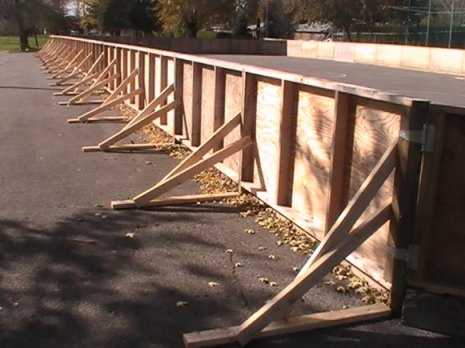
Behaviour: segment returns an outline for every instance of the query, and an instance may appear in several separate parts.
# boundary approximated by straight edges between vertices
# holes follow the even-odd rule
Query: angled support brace
[[[57,86],[61,86],[66,82],[79,77],[79,76],[83,74],[82,70],[81,70],[84,65],[85,64],[90,60],[93,54],[89,53],[73,70],[68,76],[62,77],[53,85]]]
[[[66,88],[60,92],[53,94],[58,96],[65,95],[77,95],[81,92],[77,92],[81,86],[85,86],[85,85],[94,81],[99,75],[100,74],[96,71],[97,67],[104,58],[104,53],[102,53],[99,57],[94,63],[89,70],[85,73],[84,74],[84,78],[80,81]]]
[[[60,102],[59,105],[66,105],[87,104],[91,104],[100,103],[105,102],[101,100],[93,101],[89,101],[85,99],[99,91],[105,86],[119,77],[119,73],[111,73],[115,65],[116,60],[113,60],[102,72],[97,78],[91,85],[88,89],[78,94],[70,99],[66,102]],[[107,77],[108,73],[110,75]]]
[[[242,346],[255,338],[269,335],[300,331],[308,328],[304,325],[285,325],[289,330],[276,330],[270,329],[284,322],[273,322],[282,319],[287,315],[294,304],[312,287],[322,280],[325,275],[361,245],[392,217],[392,202],[387,202],[363,221],[354,226],[358,219],[377,193],[395,167],[397,144],[393,143],[345,209],[317,250],[315,254],[295,279],[272,299],[239,326],[224,329],[184,335],[184,339],[187,347],[204,347],[228,342],[239,342]],[[288,318],[284,323],[298,322],[299,318]],[[382,314],[388,316],[391,311],[387,310]],[[199,335],[204,335],[202,340]]]
[[[61,77],[62,77],[62,75],[68,72],[70,72],[70,69],[72,69],[71,73],[73,72],[75,68],[73,68],[73,67],[77,61],[81,58],[81,56],[84,52],[84,50],[80,50],[77,55],[73,58],[71,60],[62,70],[56,73],[48,79],[57,79]]]
[[[208,195],[176,197],[172,197],[161,200],[158,197],[204,170],[229,157],[236,153],[241,151],[252,145],[252,140],[248,137],[244,137],[213,153],[204,158],[208,153],[220,144],[224,137],[232,131],[236,127],[241,124],[241,115],[240,113],[219,129],[201,146],[162,179],[158,184],[138,195],[131,200],[123,201],[113,201],[111,206],[115,209],[122,209],[137,208],[170,204],[191,203],[194,201],[212,201],[222,198],[234,196],[239,194],[239,192],[227,193],[222,193],[214,195]]]
[[[109,97],[107,97],[101,105],[95,109],[87,112],[75,119],[69,119],[68,123],[94,122],[111,121],[119,121],[126,120],[126,117],[123,116],[119,117],[95,117],[104,111],[105,111],[123,102],[136,96],[136,95],[143,94],[144,90],[140,88],[133,91],[127,94],[119,95],[119,92],[123,91],[137,76],[138,72],[138,69],[135,69],[116,89]]]
[[[167,88],[142,111],[137,115],[122,129],[118,132],[102,142],[97,146],[83,147],[83,152],[104,151],[127,150],[126,145],[116,145],[118,142],[149,124],[155,120],[173,110],[177,105],[176,100],[155,111],[153,111],[156,107],[162,104],[174,90],[174,85],[172,85]],[[148,150],[148,144],[131,144],[132,150],[138,150],[137,145],[140,145],[141,150]],[[113,100],[111,95],[108,100]],[[155,147],[153,144],[151,148]]]

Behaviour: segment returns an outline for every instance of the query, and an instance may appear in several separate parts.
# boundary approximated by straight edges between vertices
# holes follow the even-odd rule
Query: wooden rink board
[[[238,73],[226,71],[225,94],[225,122],[226,122],[235,116],[242,108],[242,100],[243,96],[242,89],[242,76]],[[240,164],[240,154],[235,154],[229,158],[223,161],[223,162],[232,172],[237,174],[239,172]],[[239,127],[230,133],[224,140],[224,146],[232,143],[241,137],[240,131]]]
[[[400,115],[386,112],[358,105],[354,115],[350,118],[349,127],[349,135],[346,158],[345,175],[347,181],[344,186],[345,190],[343,197],[346,205],[353,196],[392,142],[395,140],[400,128]],[[349,257],[350,261],[356,264],[365,272],[384,285],[389,286],[384,282],[385,276],[384,272],[385,266],[383,262],[387,254],[387,243],[389,231],[389,223],[386,223],[380,230],[371,237]],[[361,217],[361,220],[377,209],[392,196],[394,175],[392,173],[390,178],[386,181],[368,208]]]
[[[213,68],[206,66],[202,66],[202,80],[201,111],[201,141],[202,143],[206,140],[211,136],[215,130],[214,123],[214,115],[215,97],[211,97],[215,95],[215,72]]]
[[[316,227],[315,233],[318,238],[322,238],[325,222],[326,208],[328,201],[329,183],[330,154],[333,141],[332,137],[334,122],[334,97],[313,89],[303,87],[298,90],[298,109],[296,130],[294,176],[293,181],[291,206],[298,210],[308,222]]]
[[[378,103],[358,104],[361,97],[381,101],[390,105],[402,104],[407,111],[412,100],[352,86],[340,87],[337,83],[300,76],[291,76],[292,72],[271,71],[266,67],[252,67],[229,62],[210,61],[208,57],[198,57],[121,45],[115,50],[120,50],[121,58],[120,67],[124,78],[137,63],[136,57],[143,52],[144,77],[143,82],[147,99],[159,94],[164,87],[175,80],[175,60],[182,63],[182,113],[183,133],[187,146],[193,146],[188,142],[195,136],[199,136],[197,146],[210,137],[217,128],[243,110],[245,101],[253,106],[253,120],[248,121],[245,131],[252,131],[255,148],[246,163],[253,166],[252,176],[245,180],[245,187],[252,187],[259,197],[274,207],[281,208],[285,216],[304,228],[310,234],[322,240],[329,228],[327,220],[328,206],[332,204],[331,179],[336,123],[336,92],[344,91],[353,104],[353,113],[348,116],[348,136],[342,171],[345,179],[341,191],[342,208],[346,205],[383,155],[389,144],[399,136],[400,118],[399,113],[378,108]],[[389,286],[385,281],[384,266],[388,257],[386,252],[389,227],[387,223],[349,258],[354,264],[380,283]],[[360,220],[382,205],[392,194],[393,181],[391,176]],[[241,170],[241,154],[237,153],[223,161],[223,167],[231,178],[237,179]],[[161,119],[156,123],[170,133],[174,132],[174,112],[170,112],[165,120]],[[239,127],[225,137],[223,147],[231,144],[242,136]],[[289,202],[277,207],[277,198],[289,184]],[[256,96],[244,95],[244,76],[251,77],[250,84]],[[224,76],[224,93],[218,93],[218,68]],[[215,98],[223,94],[225,99],[220,101]],[[282,174],[288,168],[290,177]],[[279,180],[286,177],[286,184]],[[224,121],[222,116],[224,104]]]
[[[465,151],[465,120],[463,115],[456,115],[448,114],[445,123],[443,143],[434,211],[434,218],[431,230],[425,270],[425,278],[429,281],[449,286],[465,287],[465,255],[463,247],[465,243],[465,216],[462,206],[465,199],[465,186],[461,183],[465,175],[465,166],[463,162],[463,155]]]
[[[279,123],[281,115],[281,85],[279,80],[263,79],[258,79],[257,83],[256,134],[256,139],[257,153],[255,154],[254,171],[254,184],[262,191],[266,191],[269,197],[268,199],[272,201],[277,189],[277,175],[278,171],[276,159],[276,155],[279,149]]]

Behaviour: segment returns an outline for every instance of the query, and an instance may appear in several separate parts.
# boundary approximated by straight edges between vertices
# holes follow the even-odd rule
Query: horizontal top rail
[[[100,45],[115,48],[137,51],[149,54],[164,56],[174,60],[178,59],[221,68],[242,73],[247,73],[265,77],[287,81],[336,92],[337,91],[362,97],[404,106],[409,107],[416,101],[427,101],[419,98],[413,98],[387,92],[367,87],[339,82],[335,82],[328,79],[318,78],[267,68],[226,61],[198,55],[180,53],[152,48],[143,47],[134,45],[123,44],[97,40],[74,37],[52,35],[51,38],[63,39]]]

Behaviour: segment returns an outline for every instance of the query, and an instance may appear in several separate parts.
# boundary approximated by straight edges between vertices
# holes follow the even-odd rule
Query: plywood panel
[[[465,200],[465,187],[462,183],[465,176],[465,165],[463,161],[465,150],[465,120],[463,116],[447,115],[444,134],[442,158],[439,170],[439,176],[436,197],[435,211],[429,248],[426,271],[426,276],[429,281],[459,286],[465,289],[465,228],[464,204]]]
[[[192,132],[191,133],[192,127],[192,98],[193,76],[193,68],[191,63],[183,63],[183,99],[182,106],[184,110],[184,129],[185,127],[184,133],[190,140]]]
[[[334,98],[321,95],[310,89],[302,88],[298,91],[297,124],[295,150],[295,164],[292,203],[292,207],[299,211],[301,218],[323,231],[324,227],[329,190],[329,179],[330,161],[334,120]]]
[[[257,149],[254,174],[254,183],[258,184],[262,190],[266,190],[270,200],[274,200],[275,195],[277,191],[277,182],[279,146],[280,124],[282,104],[281,103],[281,80],[257,79],[257,95],[256,128],[257,126],[256,139]]]
[[[228,71],[226,73],[225,109],[225,122],[229,120],[241,111],[242,103],[242,75]],[[240,165],[240,154],[236,154],[229,158],[224,161],[224,164],[235,172],[238,172]],[[235,129],[231,134],[226,137],[224,143],[225,146],[241,138],[240,129]]]
[[[345,172],[346,181],[344,185],[345,192],[343,194],[346,203],[353,197],[392,142],[398,138],[400,123],[400,115],[381,111],[360,105],[355,108],[356,112],[349,122],[348,131],[348,144],[353,144],[347,148]],[[383,281],[389,225],[387,223],[369,239],[351,256],[351,260],[359,267],[378,281]],[[384,202],[392,197],[393,187],[393,176],[392,174],[375,197],[361,219],[381,207]]]
[[[201,108],[201,141],[202,143],[209,138],[214,131],[214,113],[215,91],[215,73],[213,68],[204,66],[202,68],[202,85]]]

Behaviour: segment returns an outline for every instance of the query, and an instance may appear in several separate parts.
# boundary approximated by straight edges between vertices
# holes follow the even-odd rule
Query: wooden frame
[[[376,167],[341,214],[330,231],[298,275],[291,283],[238,327],[224,329],[184,335],[184,341],[187,347],[205,347],[225,342],[237,341],[243,346],[254,338],[261,337],[263,330],[269,326],[273,327],[277,325],[274,321],[279,320],[292,321],[299,321],[299,319],[290,319],[286,318],[292,307],[310,288],[320,282],[322,278],[356,249],[383,225],[391,219],[392,213],[391,202],[387,202],[363,221],[354,226],[362,213],[394,169],[396,164],[397,140],[389,148]],[[281,328],[276,333],[282,334],[307,329],[305,325],[298,326],[281,323]],[[359,316],[348,316],[346,323],[351,323],[350,319],[359,320]],[[382,312],[385,317],[391,314],[390,310],[386,308]]]
[[[75,119],[69,119],[68,123],[96,122],[109,121],[119,121],[126,120],[126,117],[122,116],[104,116],[96,117],[96,116],[109,109],[131,98],[136,95],[145,93],[143,89],[138,89],[131,92],[127,94],[120,95],[121,92],[125,90],[128,85],[137,77],[138,73],[138,69],[135,69],[127,78],[123,80],[121,84],[109,95],[99,107],[83,114]],[[114,76],[118,76],[120,74],[114,74]]]
[[[214,201],[220,199],[237,195],[241,192],[229,193],[223,193],[211,195],[200,195],[176,197],[171,197],[163,199],[157,199],[163,194],[194,176],[204,170],[242,150],[252,145],[251,137],[243,137],[223,148],[216,151],[205,157],[209,152],[216,148],[231,131],[241,124],[241,112],[221,127],[195,151],[193,152],[169,173],[158,183],[147,190],[136,196],[132,200],[118,201],[113,201],[111,205],[113,209],[121,209],[138,208],[171,204],[183,204],[202,201]]]
[[[105,101],[102,100],[89,100],[89,97],[96,93],[101,93],[105,87],[109,85],[112,81],[116,80],[119,76],[119,74],[114,72],[116,65],[116,59],[114,59],[100,74],[93,82],[90,87],[74,96],[66,102],[61,102],[57,104],[64,106],[72,105],[95,104],[99,104]]]
[[[87,84],[93,84],[96,78],[98,78],[99,74],[97,70],[99,65],[105,57],[105,55],[103,52],[92,65],[87,72],[84,73],[82,79],[66,88],[60,92],[54,93],[55,96],[67,96],[78,95],[81,87],[83,87]]]
[[[151,102],[122,129],[102,142],[97,146],[88,146],[82,148],[83,152],[108,151],[116,151],[121,150],[126,151],[130,149],[131,151],[138,150],[145,150],[156,147],[156,145],[146,144],[116,144],[120,141],[161,117],[163,115],[176,108],[178,102],[174,101],[156,110],[154,110],[166,101],[170,94],[174,93],[174,83],[166,88],[160,95]]]

